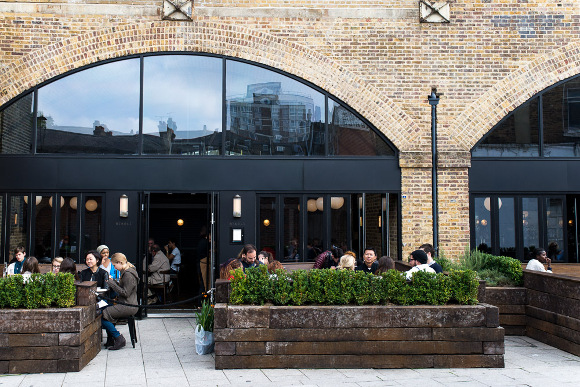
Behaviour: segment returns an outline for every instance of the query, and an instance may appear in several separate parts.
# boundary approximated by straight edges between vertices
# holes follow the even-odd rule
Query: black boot
[[[105,345],[104,344],[105,348],[107,348],[113,346],[114,342],[114,337],[108,333],[107,338]]]
[[[118,336],[119,337],[114,338],[114,343],[110,348],[109,346],[109,350],[118,350],[122,348],[126,345],[126,341],[122,334]]]

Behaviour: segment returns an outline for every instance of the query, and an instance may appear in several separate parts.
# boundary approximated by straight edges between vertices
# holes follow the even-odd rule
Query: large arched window
[[[580,75],[546,89],[510,113],[487,134],[472,150],[472,156],[477,157],[580,157]]]
[[[37,87],[0,111],[0,153],[77,154],[212,156],[395,156],[395,149],[384,136],[350,108],[327,93],[294,77],[263,66],[222,57],[190,54],[163,54],[132,57],[96,65],[69,74]]]

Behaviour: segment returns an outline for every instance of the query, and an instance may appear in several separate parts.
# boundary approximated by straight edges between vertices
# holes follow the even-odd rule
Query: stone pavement
[[[0,375],[0,386],[79,386],[83,387],[104,386],[170,386],[174,387],[189,386],[280,386],[295,385],[318,386],[467,386],[554,386],[577,385],[580,378],[580,358],[541,343],[526,337],[506,337],[505,369],[412,369],[394,370],[356,369],[326,370],[322,369],[230,370],[215,370],[213,355],[198,356],[195,352],[194,337],[195,318],[150,318],[137,322],[139,341],[134,350],[130,345],[119,351],[104,350],[79,373],[16,375]],[[125,337],[129,338],[127,325],[119,327]],[[364,368],[364,364],[353,364],[353,368],[360,367]]]

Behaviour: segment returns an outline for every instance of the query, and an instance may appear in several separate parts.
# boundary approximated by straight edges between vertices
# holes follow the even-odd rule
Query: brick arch
[[[386,135],[400,151],[417,146],[419,129],[409,116],[395,103],[359,76],[355,75],[330,58],[303,46],[263,32],[250,29],[246,27],[206,21],[197,21],[192,23],[149,22],[137,25],[128,25],[89,33],[65,39],[34,52],[11,64],[0,78],[0,106],[31,87],[71,70],[104,60],[135,54],[166,51],[204,52],[240,58],[267,65],[300,77],[322,88],[350,105]]]
[[[558,82],[580,73],[580,41],[576,41],[542,56],[519,68],[493,86],[466,109],[451,125],[449,135],[456,140],[458,145],[463,149],[468,151],[507,114],[521,105],[537,93]]]

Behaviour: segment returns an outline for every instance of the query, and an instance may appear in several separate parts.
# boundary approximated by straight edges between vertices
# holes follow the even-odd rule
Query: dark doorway
[[[170,239],[175,240],[175,243],[181,254],[181,262],[178,275],[172,275],[171,289],[164,303],[172,303],[189,299],[198,295],[203,291],[202,275],[199,260],[207,257],[209,250],[209,241],[203,236],[208,234],[210,215],[210,195],[203,193],[151,193],[149,199],[149,231],[146,238],[153,238],[165,254],[165,247]],[[170,309],[190,309],[199,306],[199,299],[195,301],[173,306]],[[162,291],[155,289],[159,296],[159,301],[163,303]]]

